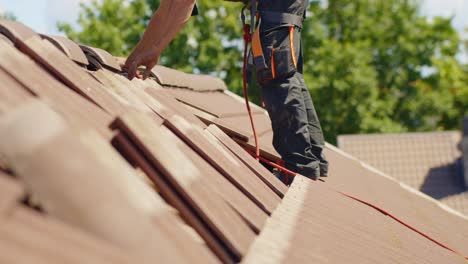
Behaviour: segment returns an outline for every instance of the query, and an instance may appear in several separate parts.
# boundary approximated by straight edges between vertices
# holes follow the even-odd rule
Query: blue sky
[[[0,13],[7,11],[14,13],[20,21],[39,32],[49,34],[58,34],[56,27],[56,21],[62,21],[73,22],[77,20],[80,2],[88,2],[91,0],[0,0]],[[422,9],[423,13],[430,16],[434,16],[438,15],[443,16],[456,16],[453,22],[455,27],[461,31],[468,26],[468,0],[422,0],[423,4]]]

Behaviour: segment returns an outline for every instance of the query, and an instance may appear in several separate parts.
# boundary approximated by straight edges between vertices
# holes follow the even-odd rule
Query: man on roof
[[[307,88],[302,74],[303,70],[302,45],[300,35],[308,4],[308,0],[258,0],[258,13],[260,17],[259,39],[260,47],[257,51],[262,56],[257,56],[254,49],[254,61],[257,72],[257,80],[262,88],[262,96],[271,121],[274,134],[273,145],[284,161],[287,169],[291,170],[314,180],[328,176],[328,163],[323,153],[324,145],[324,139],[321,127],[309,92]],[[138,66],[145,66],[146,70],[144,76],[148,76],[152,68],[156,65],[163,50],[182,29],[188,20],[197,10],[194,0],[161,0],[161,4],[151,19],[141,40],[128,58],[123,68],[128,74],[128,78],[141,77],[137,70]],[[277,172],[278,177],[283,180],[285,176]]]

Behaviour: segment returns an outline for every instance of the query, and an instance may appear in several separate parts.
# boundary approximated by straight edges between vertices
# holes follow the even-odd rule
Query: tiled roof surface
[[[464,185],[461,164],[461,153],[459,146],[461,139],[461,132],[448,132],[411,133],[401,134],[351,135],[339,136],[338,142],[340,148],[354,156],[400,181],[414,188],[423,192],[462,213],[468,216],[468,192]]]
[[[331,146],[326,150],[332,164],[330,178],[322,182],[313,182],[299,176],[289,190],[243,149],[254,147],[242,99],[226,90],[222,81],[211,77],[190,75],[159,67],[155,68],[157,79],[129,81],[122,75],[114,59],[106,51],[80,46],[62,38],[41,37],[21,24],[1,21],[0,30],[14,42],[14,46],[0,37],[0,263],[194,263],[229,262],[336,263],[396,262],[421,263],[462,263],[464,258],[442,247],[377,210],[371,204],[384,208],[411,226],[464,255],[468,255],[468,220],[442,208],[434,201],[405,188]],[[266,112],[254,105],[263,158],[280,159],[271,145],[272,134]],[[345,192],[369,203],[365,204],[340,193]]]
[[[443,250],[434,243],[406,228],[401,228],[401,224],[376,210],[370,211],[368,206],[348,198],[321,182],[314,182],[299,176],[294,181],[281,205],[267,222],[264,230],[251,248],[250,254],[246,256],[245,263],[391,263],[466,263],[462,258],[447,250]],[[405,197],[397,200],[410,203],[410,197]],[[460,238],[460,242],[466,243],[466,238]],[[466,226],[460,232],[468,232]]]

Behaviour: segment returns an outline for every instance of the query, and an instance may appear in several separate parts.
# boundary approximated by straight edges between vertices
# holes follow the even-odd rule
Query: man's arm
[[[142,38],[132,53],[128,58],[123,68],[124,71],[128,73],[128,78],[133,79],[137,74],[137,68],[142,65],[146,67],[145,77],[147,77],[152,69],[157,63],[161,54],[166,47],[182,29],[190,17],[196,0],[161,0],[160,6],[151,19],[145,32]]]

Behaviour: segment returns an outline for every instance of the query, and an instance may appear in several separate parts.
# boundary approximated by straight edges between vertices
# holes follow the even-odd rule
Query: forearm
[[[159,51],[162,51],[182,29],[190,17],[196,0],[162,0],[160,6],[151,19],[141,41],[137,46],[135,52],[143,52],[151,49],[155,49]]]

